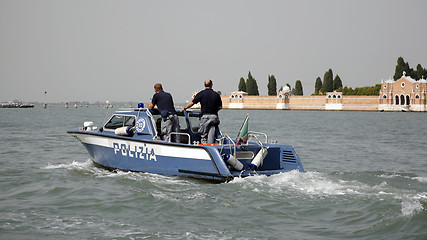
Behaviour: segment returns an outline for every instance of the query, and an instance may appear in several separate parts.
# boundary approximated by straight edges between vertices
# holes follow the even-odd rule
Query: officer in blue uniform
[[[189,104],[185,108],[181,109],[181,112],[200,102],[201,106],[202,116],[200,121],[200,125],[199,132],[201,136],[201,141],[203,144],[210,143],[215,143],[215,133],[220,121],[219,122],[218,112],[222,107],[222,101],[220,95],[212,89],[213,84],[211,80],[206,80],[204,83],[205,89],[199,92]]]
[[[156,83],[154,86],[155,93],[152,98],[152,103],[147,105],[149,109],[153,109],[156,105],[162,117],[161,124],[161,138],[166,141],[175,141],[179,142],[179,135],[175,135],[171,140],[170,132],[180,132],[179,120],[175,110],[173,99],[170,93],[163,91],[162,84]]]

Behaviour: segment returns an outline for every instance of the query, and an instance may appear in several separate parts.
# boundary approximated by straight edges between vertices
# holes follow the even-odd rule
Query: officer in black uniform
[[[156,105],[162,117],[161,126],[161,139],[168,141],[170,140],[179,142],[179,135],[176,135],[174,138],[170,139],[170,132],[179,132],[180,128],[179,124],[179,120],[175,110],[173,99],[171,94],[163,91],[162,84],[156,83],[154,86],[155,93],[152,98],[152,103],[148,104],[148,108],[153,109]]]
[[[200,121],[200,125],[199,132],[201,136],[201,141],[203,144],[210,143],[215,143],[215,135],[216,129],[220,123],[218,115],[218,111],[222,108],[222,101],[220,95],[212,89],[213,84],[211,80],[206,80],[204,83],[205,89],[199,92],[189,104],[185,108],[181,109],[181,112],[200,102],[201,106],[202,116]]]

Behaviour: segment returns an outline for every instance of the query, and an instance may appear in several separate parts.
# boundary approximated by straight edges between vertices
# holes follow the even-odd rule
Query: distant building
[[[230,99],[229,108],[234,109],[243,109],[243,98],[244,96],[248,96],[248,94],[247,92],[239,91],[235,91],[237,92],[232,92],[229,97]]]
[[[288,86],[284,86],[282,90],[277,93],[277,98],[276,109],[283,109],[281,110],[289,109],[289,99],[291,95],[291,91],[289,87]]]
[[[343,110],[342,92],[338,92],[334,91],[332,92],[328,92],[326,95],[326,99],[325,110]]]
[[[381,87],[379,99],[379,110],[382,111],[427,111],[427,80],[423,79],[415,80],[408,76],[403,71],[403,76],[399,79],[395,81],[391,80],[391,79],[381,82]]]
[[[221,96],[223,103],[223,108],[228,109],[265,109],[296,110],[315,110],[338,111],[408,111],[427,112],[427,81],[423,78],[419,80],[415,80],[403,73],[403,76],[397,81],[392,80],[382,81],[379,96],[355,96],[343,95],[342,92],[327,92],[326,95],[306,96],[292,96],[289,87],[285,86],[282,91],[279,91],[276,96],[250,96],[245,92],[233,92],[228,96]]]

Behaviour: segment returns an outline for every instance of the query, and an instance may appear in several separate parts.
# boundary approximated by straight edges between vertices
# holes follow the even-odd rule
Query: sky
[[[312,95],[316,78],[322,77],[330,67],[335,75],[339,74],[344,86],[353,87],[372,86],[393,76],[398,57],[403,57],[414,70],[418,63],[427,69],[427,1],[423,0],[294,0],[218,0],[214,1],[194,0],[147,1],[139,0],[0,0],[0,101],[20,100],[29,102],[116,101],[149,102],[154,92],[153,87],[154,83],[162,83],[165,91],[173,95],[176,104],[191,100],[192,93],[203,89],[203,82],[209,78],[214,82],[214,89],[226,95],[238,90],[238,84],[241,77],[247,78],[249,71],[256,80],[261,95],[267,95],[268,75],[276,76],[278,89],[288,83],[294,88],[296,80],[302,81],[304,95]]]

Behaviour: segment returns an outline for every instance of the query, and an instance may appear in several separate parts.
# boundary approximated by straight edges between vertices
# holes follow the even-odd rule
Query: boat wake
[[[299,198],[306,199],[307,197],[314,200],[334,200],[339,199],[349,201],[358,200],[380,202],[387,200],[393,202],[400,202],[400,206],[401,216],[412,216],[421,212],[427,211],[427,203],[426,178],[414,175],[410,175],[395,173],[373,172],[351,173],[330,173],[310,172],[302,173],[295,170],[290,172],[282,173],[267,177],[265,176],[254,176],[246,178],[236,178],[230,183],[239,185],[247,190],[268,195],[273,198]],[[409,183],[402,185],[402,178]]]
[[[66,164],[54,164],[48,163],[48,165],[44,167],[41,168],[44,169],[88,169],[92,167],[93,165],[92,161],[90,159],[84,162],[73,161],[73,162]]]
[[[139,172],[116,170],[111,171],[101,167],[95,165],[92,160],[89,159],[83,162],[75,161],[65,164],[52,164],[50,163],[41,169],[51,170],[64,169],[72,171],[76,171],[81,173],[85,173],[93,176],[97,178],[121,178],[130,180],[139,181],[143,180],[148,182],[157,183],[167,183],[184,184],[185,181],[182,181],[183,178],[176,177],[170,176],[165,176],[156,174]]]
[[[214,191],[216,187],[218,191],[231,192],[238,190],[244,190],[258,196],[266,196],[268,200],[281,199],[302,199],[314,201],[338,201],[373,202],[378,205],[384,202],[394,202],[399,205],[401,216],[408,217],[427,211],[427,193],[426,188],[427,178],[415,175],[381,172],[332,173],[310,172],[302,173],[298,171],[291,171],[270,176],[260,175],[242,178],[234,178],[231,182],[217,185],[206,184],[206,182],[192,179],[147,173],[120,171],[111,171],[95,166],[91,160],[82,162],[76,161],[66,164],[49,164],[42,169],[53,170],[64,169],[94,176],[96,178],[114,178],[135,181],[151,189],[152,196],[159,199],[185,199],[190,198],[197,201],[198,196],[202,199],[206,197],[206,191]]]

